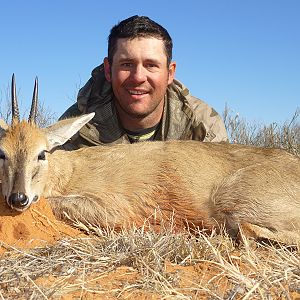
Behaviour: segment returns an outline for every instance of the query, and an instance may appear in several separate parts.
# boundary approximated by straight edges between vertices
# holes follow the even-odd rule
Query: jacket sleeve
[[[200,140],[206,142],[227,142],[229,141],[225,125],[220,115],[211,107],[203,101],[195,97],[191,96],[189,98],[189,102],[194,113],[193,128],[192,139],[196,140]]]

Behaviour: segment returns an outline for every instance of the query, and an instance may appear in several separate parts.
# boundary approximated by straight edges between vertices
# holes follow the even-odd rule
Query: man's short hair
[[[163,27],[149,18],[145,16],[139,16],[135,15],[124,20],[120,22],[111,29],[110,34],[108,38],[108,60],[111,66],[113,61],[113,57],[117,50],[117,40],[121,38],[125,38],[134,39],[140,37],[146,37],[144,38],[152,37],[163,40],[164,45],[165,49],[165,53],[167,57],[167,66],[171,63],[172,57],[172,51],[173,45],[172,40],[167,30]]]

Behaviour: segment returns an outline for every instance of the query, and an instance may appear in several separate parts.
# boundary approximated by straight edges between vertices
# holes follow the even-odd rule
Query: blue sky
[[[107,37],[112,26],[123,19],[136,14],[148,16],[168,29],[174,43],[173,59],[177,62],[176,78],[183,82],[190,90],[193,95],[204,100],[222,113],[226,102],[232,110],[248,120],[266,123],[275,122],[283,122],[291,118],[300,104],[300,0],[225,0],[165,1],[161,0],[143,1],[58,0],[44,1],[26,0],[1,1],[0,22],[0,99],[6,99],[6,93],[13,71],[16,76],[19,100],[22,107],[28,107],[31,100],[35,75],[39,77],[39,90],[40,100],[58,116],[74,102],[78,89],[89,79],[91,70],[101,63],[107,52]]]

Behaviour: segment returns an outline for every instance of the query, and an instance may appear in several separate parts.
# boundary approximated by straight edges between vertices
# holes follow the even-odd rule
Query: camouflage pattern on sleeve
[[[201,100],[194,97],[190,96],[189,102],[194,112],[193,129],[193,138],[191,139],[197,140],[201,140],[205,142],[228,142],[228,137],[224,122],[218,113],[211,107],[206,103]]]
[[[191,95],[188,89],[178,80],[174,79],[173,83],[168,87],[167,96],[167,105],[165,105],[165,110],[168,110],[166,117],[165,123],[168,123],[168,132],[166,132],[166,140],[169,137],[179,139],[189,139],[207,142],[217,142],[228,141],[228,137],[223,120],[217,112],[205,102]]]

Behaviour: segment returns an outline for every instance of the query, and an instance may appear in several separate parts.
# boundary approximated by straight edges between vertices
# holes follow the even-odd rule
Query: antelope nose
[[[27,196],[24,193],[19,192],[11,194],[8,200],[9,203],[11,207],[17,209],[21,209],[27,206],[29,202],[29,200]]]

